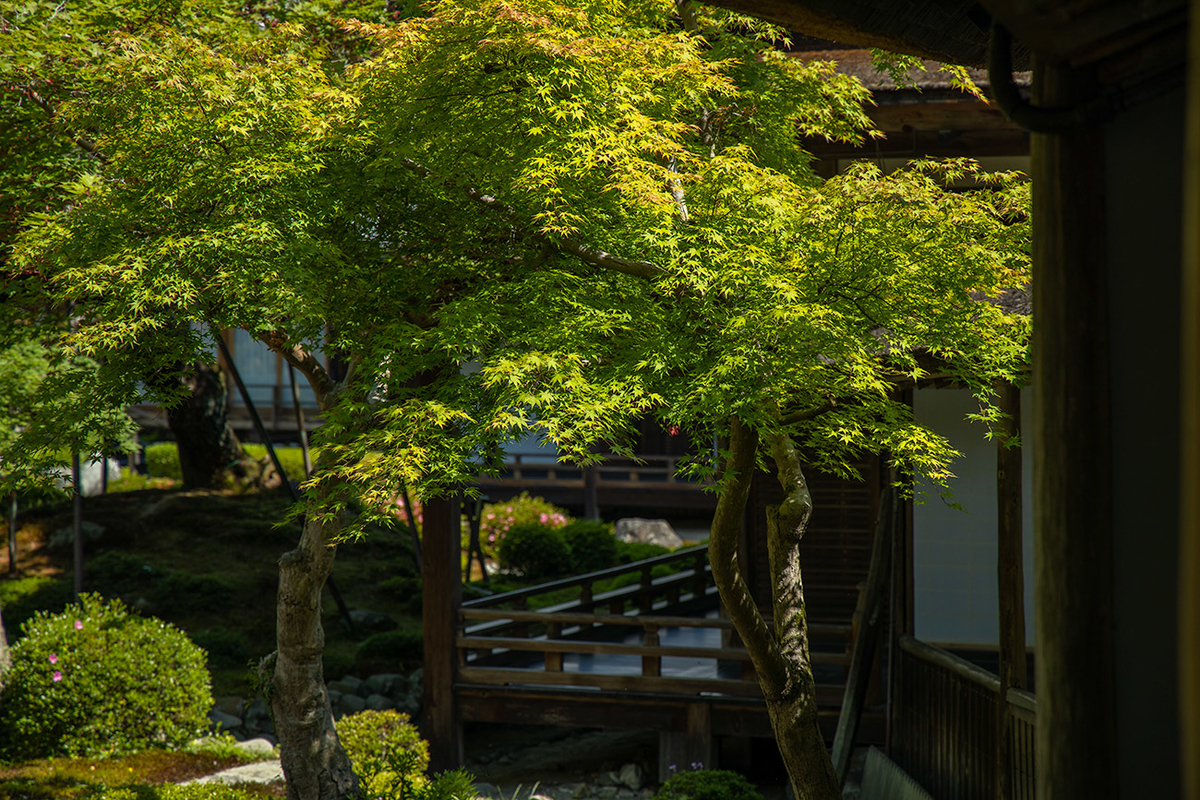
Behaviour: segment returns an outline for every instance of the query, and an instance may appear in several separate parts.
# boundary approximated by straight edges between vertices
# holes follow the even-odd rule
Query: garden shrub
[[[54,756],[103,756],[133,752],[151,747],[180,747],[206,729],[207,713],[213,703],[204,653],[182,631],[160,620],[135,616],[122,604],[91,593],[56,616],[40,613],[24,625],[24,637],[11,648],[13,663],[0,705],[0,756],[22,760]]]
[[[671,553],[670,549],[655,544],[636,542],[623,542],[616,540],[617,560],[619,564],[626,564]]]
[[[299,447],[292,447],[276,446],[275,451],[284,470],[289,480],[303,481],[305,477],[303,450]],[[256,459],[269,459],[266,446],[261,444],[243,444],[243,449],[249,457]],[[310,458],[315,462],[317,455],[317,448],[310,448]]]
[[[561,529],[561,534],[570,551],[572,571],[577,574],[581,574],[610,568],[617,565],[617,541],[613,535],[611,526],[599,521],[587,520],[575,520]]]
[[[398,663],[421,661],[423,654],[423,636],[420,624],[410,623],[397,629],[374,634],[363,641],[359,646],[355,655],[355,668],[364,673],[379,672],[394,672]]]
[[[529,579],[547,579],[569,574],[572,567],[571,551],[559,532],[537,522],[514,526],[501,541],[497,552],[501,567],[517,572]]]
[[[411,796],[426,786],[425,772],[428,768],[429,756],[428,744],[420,738],[408,715],[395,711],[376,711],[370,710],[343,717],[335,723],[339,739],[353,765],[365,796],[369,798],[389,798]]]
[[[112,787],[101,785],[91,791],[79,796],[79,800],[262,800],[263,795],[259,792],[250,791],[220,783],[190,784],[186,785],[167,783],[159,785],[147,785],[143,784]]]
[[[655,800],[763,800],[762,796],[745,777],[735,772],[726,770],[716,770],[697,769],[676,773],[665,782],[655,796]]]
[[[482,510],[480,529],[481,545],[486,556],[493,559],[497,557],[497,549],[512,528],[520,525],[539,524],[551,528],[562,528],[570,522],[571,518],[566,511],[546,501],[540,497],[531,497],[526,491],[510,500],[485,505]],[[468,530],[464,521],[464,548],[468,543],[466,538]]]
[[[219,668],[245,667],[251,660],[251,651],[249,642],[243,632],[222,628],[196,631],[190,635],[195,644],[205,650],[208,656],[208,662],[213,666]]]
[[[182,475],[178,453],[177,444],[173,442],[163,442],[148,445],[144,448],[144,452],[147,474],[152,478],[170,478],[174,480],[182,480]]]

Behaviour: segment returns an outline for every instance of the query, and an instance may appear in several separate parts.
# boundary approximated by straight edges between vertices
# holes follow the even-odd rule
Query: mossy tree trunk
[[[223,372],[215,365],[199,363],[180,378],[188,393],[185,399],[168,410],[168,424],[178,444],[179,460],[184,488],[217,488],[240,481],[243,475],[236,465],[247,457],[228,421],[227,392]]]
[[[838,800],[842,795],[819,725],[808,638],[798,547],[811,515],[812,500],[791,438],[781,434],[771,438],[770,447],[786,497],[780,505],[768,509],[768,548],[773,595],[774,627],[768,625],[758,609],[740,569],[737,552],[739,533],[747,504],[758,445],[758,434],[735,419],[730,427],[730,455],[725,471],[726,483],[718,501],[709,542],[710,564],[723,602],[754,664],[779,748],[798,800]]]
[[[358,797],[359,786],[350,761],[337,738],[331,707],[325,688],[322,661],[324,634],[321,622],[322,589],[332,570],[335,552],[332,542],[341,527],[339,523],[306,521],[298,547],[281,557],[277,617],[277,650],[271,689],[271,702],[289,800],[339,800]]]

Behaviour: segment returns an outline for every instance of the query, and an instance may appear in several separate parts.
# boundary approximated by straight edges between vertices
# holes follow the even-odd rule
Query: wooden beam
[[[463,764],[461,724],[457,718],[454,700],[454,687],[457,669],[456,638],[459,608],[461,604],[459,503],[457,499],[439,498],[426,501],[424,508],[422,583],[424,658],[424,733],[430,744],[430,771],[442,771],[457,768]]]
[[[1180,695],[1181,761],[1183,768],[1183,795],[1186,800],[1200,800],[1200,493],[1195,488],[1200,485],[1200,416],[1195,412],[1200,406],[1200,0],[1191,0],[1191,8],[1185,139],[1184,210],[1183,235],[1181,408],[1182,412],[1181,463],[1181,509],[1178,634]]]
[[[1009,689],[1024,689],[1028,687],[1025,638],[1023,551],[1022,452],[1019,442],[1021,427],[1021,392],[1018,386],[1005,382],[997,387],[999,408],[1005,415],[1000,426],[1000,437],[997,443],[997,472],[999,627],[999,668],[1000,690],[997,696],[997,741],[998,799],[1005,800],[1012,796],[1011,769],[1013,755],[1010,744],[1011,712],[1007,698]]]
[[[1111,431],[1105,231],[1104,135],[1101,128],[1089,127],[1062,134],[1032,135],[1033,222],[1034,382],[1035,534],[1038,721],[1037,734],[1039,798],[1101,800],[1118,797],[1115,696]],[[1044,107],[1072,107],[1095,88],[1083,73],[1037,61],[1034,70],[1034,103]]]

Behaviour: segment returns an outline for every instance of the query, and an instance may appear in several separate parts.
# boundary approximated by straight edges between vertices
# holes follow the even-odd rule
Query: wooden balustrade
[[[1013,800],[1034,798],[1034,731],[1036,716],[1036,697],[1028,692],[1010,689],[1003,705],[999,699],[1000,682],[996,676],[952,654],[905,635],[900,639],[896,703],[894,719],[893,759],[934,796],[970,800],[993,800],[997,797],[1000,769],[1010,771]],[[1010,741],[1005,764],[1001,763],[999,740],[1001,712],[1011,715],[1011,724],[1005,727]]]
[[[703,486],[701,482],[681,478],[676,474],[680,458],[673,456],[647,456],[636,459],[608,455],[595,471],[597,485],[622,486],[653,484],[662,484],[672,486]],[[512,454],[508,456],[498,476],[481,478],[481,484],[510,480],[519,483],[551,483],[561,486],[583,486],[584,477],[582,469],[578,466],[559,462],[549,455]]]

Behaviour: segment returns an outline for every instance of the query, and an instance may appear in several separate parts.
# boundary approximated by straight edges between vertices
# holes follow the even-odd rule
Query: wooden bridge
[[[670,763],[715,763],[717,736],[772,737],[761,692],[746,650],[739,645],[731,621],[722,617],[704,546],[700,546],[610,569],[463,603],[458,612],[454,697],[459,721],[508,722],[660,730],[659,771],[665,779]],[[850,661],[851,624],[813,623],[810,630],[822,725],[830,739],[833,735]],[[877,708],[864,719],[863,739],[883,742],[883,713]]]

